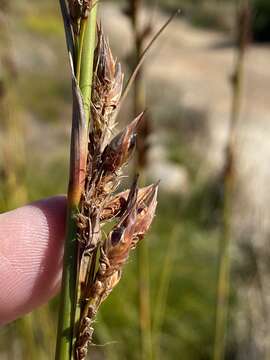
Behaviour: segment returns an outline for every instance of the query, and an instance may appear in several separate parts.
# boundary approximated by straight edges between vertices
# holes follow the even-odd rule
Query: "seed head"
[[[150,226],[153,219],[157,201],[157,185],[152,185],[141,189],[137,187],[138,177],[133,183],[130,189],[117,195],[114,195],[120,180],[120,172],[131,156],[136,144],[136,136],[143,117],[143,112],[111,140],[111,136],[115,125],[115,118],[121,97],[123,82],[123,76],[120,63],[113,57],[108,43],[103,34],[102,28],[98,25],[97,34],[97,44],[94,56],[91,107],[91,118],[88,142],[88,152],[86,162],[86,173],[83,178],[83,184],[77,218],[78,264],[78,273],[80,316],[77,329],[75,349],[76,360],[86,360],[88,344],[92,342],[92,325],[96,314],[100,305],[118,283],[121,277],[122,271],[131,251],[143,237]],[[68,0],[74,34],[79,33],[82,19],[87,14],[86,10],[92,2],[84,0]],[[101,227],[104,222],[114,218],[116,222],[111,231],[105,235],[105,241],[101,234]]]
[[[115,125],[112,115],[119,103],[122,91],[123,81],[123,75],[120,63],[113,58],[108,42],[105,38],[101,27],[99,25],[98,30],[98,41],[94,58],[94,76],[93,83],[92,102],[94,105],[92,108],[92,122],[93,126],[92,131],[96,143],[96,147],[103,149],[108,142],[110,136]]]
[[[109,235],[108,239],[104,242],[103,251],[109,265],[103,273],[103,277],[111,276],[116,271],[121,273],[123,264],[127,261],[131,249],[132,249],[137,245],[138,240],[142,239],[144,235],[148,230],[153,220],[157,202],[157,193],[158,185],[156,184],[141,190],[143,190],[139,199],[139,192],[137,186],[137,181],[135,181],[130,191],[126,202],[125,209],[122,209],[123,214],[118,223],[113,229]]]
[[[147,190],[143,192],[141,197],[138,201],[137,206],[137,217],[135,226],[134,231],[134,239],[141,240],[148,231],[152,222],[154,217],[157,204],[158,183],[147,188]]]
[[[100,218],[102,222],[104,221],[108,221],[116,217],[118,217],[118,218],[122,216],[127,206],[127,200],[129,196],[130,190],[126,190],[126,191],[121,192],[111,198],[108,202],[104,207],[102,211],[101,218]],[[142,188],[138,189],[138,200],[139,204],[153,186],[154,185],[149,185],[149,186]]]
[[[106,147],[102,155],[102,159],[103,169],[105,173],[110,172],[115,172],[127,162],[135,148],[136,142],[136,136],[138,127],[143,117],[143,112],[138,117],[131,122],[124,130],[114,137],[110,143]]]

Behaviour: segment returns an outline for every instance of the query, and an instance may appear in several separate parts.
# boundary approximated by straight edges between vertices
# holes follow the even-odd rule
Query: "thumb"
[[[0,324],[11,321],[47,301],[58,291],[60,284],[63,253],[63,249],[65,226],[66,200],[64,196],[59,196],[39,201],[34,203],[0,215]]]

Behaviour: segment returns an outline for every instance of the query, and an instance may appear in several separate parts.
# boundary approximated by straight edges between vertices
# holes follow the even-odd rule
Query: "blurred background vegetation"
[[[238,2],[231,0],[151,0],[144,3],[142,22],[150,22],[155,33],[171,11],[181,7],[182,15],[174,21],[152,50],[144,66],[144,78],[147,107],[150,111],[151,131],[148,141],[148,162],[145,170],[148,181],[162,179],[157,215],[150,234],[146,240],[149,245],[150,297],[154,350],[154,359],[204,360],[212,358],[215,333],[215,316],[220,240],[223,234],[224,180],[223,176],[232,98],[231,76],[235,67],[237,15]],[[6,211],[30,201],[60,193],[65,193],[67,188],[71,106],[70,79],[62,24],[57,1],[15,0],[11,2],[0,0],[0,109],[1,116],[0,151],[0,211]],[[269,211],[268,186],[270,175],[269,163],[270,63],[270,0],[252,0],[252,40],[245,59],[242,104],[237,132],[235,184],[230,211],[231,227],[232,288],[230,298],[229,325],[226,348],[226,359],[269,359],[269,268]],[[92,359],[142,359],[139,332],[137,261],[134,253],[129,262],[121,282],[102,307],[96,322],[95,342],[90,351]],[[49,304],[0,330],[0,359],[52,359],[55,345],[57,298]],[[123,11],[126,1],[103,1],[100,6],[100,14],[114,53],[124,65],[128,74],[132,63],[133,43],[131,27]],[[132,92],[120,116],[120,122],[124,123],[132,118]]]

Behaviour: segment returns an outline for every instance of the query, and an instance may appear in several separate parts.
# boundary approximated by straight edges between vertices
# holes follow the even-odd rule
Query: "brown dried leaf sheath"
[[[120,100],[123,81],[123,77],[120,64],[114,60],[108,44],[99,27],[98,32],[98,40],[94,60],[94,75],[92,96],[91,117],[92,121],[89,133],[87,162],[83,193],[81,197],[79,212],[77,219],[78,261],[78,276],[80,315],[77,331],[77,337],[75,347],[75,357],[79,360],[85,359],[88,346],[92,339],[92,323],[99,307],[119,281],[122,273],[122,268],[128,257],[129,253],[148,230],[153,219],[157,202],[157,185],[152,185],[139,190],[136,180],[130,189],[115,196],[115,191],[119,183],[121,168],[129,159],[135,146],[137,129],[142,119],[142,113],[123,130],[109,141],[114,127],[113,115]],[[116,223],[110,233],[102,238],[101,233],[101,225],[114,218]]]

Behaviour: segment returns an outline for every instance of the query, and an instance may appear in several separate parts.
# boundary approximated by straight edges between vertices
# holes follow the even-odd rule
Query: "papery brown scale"
[[[94,59],[94,68],[101,84],[101,86],[114,81],[116,73],[116,68],[115,70],[116,63],[112,55],[109,45],[104,36],[101,27],[99,27],[98,30],[98,43],[96,47]]]
[[[106,147],[102,155],[103,170],[106,172],[114,172],[116,171],[127,162],[131,155],[135,147],[136,141],[136,135],[137,129],[143,117],[143,112],[127,126],[124,130],[114,137],[110,143]]]
[[[107,250],[107,256],[112,267],[120,268],[126,261],[130,251],[136,243],[136,239],[141,239],[149,228],[153,220],[157,202],[157,185],[156,184],[144,191],[143,195],[138,201],[138,191],[133,195],[129,194],[129,203],[131,204],[131,208],[127,209],[126,213],[120,221],[120,222],[113,230],[110,234],[109,243],[113,246],[109,246]],[[119,232],[119,237],[118,242],[114,243],[113,235],[115,234],[115,231]]]
[[[110,201],[103,209],[100,217],[101,221],[108,221],[115,217],[121,216],[125,210],[126,209],[128,193],[127,191],[116,196],[110,200]]]
[[[120,271],[116,271],[112,277],[111,275],[110,282],[110,286],[112,290],[116,285],[117,285],[120,280],[121,276],[121,271],[119,270]]]
[[[120,268],[126,261],[130,252],[133,239],[134,231],[136,222],[137,208],[136,202],[137,196],[137,188],[135,192],[130,198],[129,202],[131,207],[127,209],[127,213],[120,222],[111,233],[109,239],[110,244],[109,248],[107,252],[107,256],[110,263],[113,268]],[[120,229],[119,235],[120,236],[117,242],[113,244],[113,234]]]
[[[114,80],[115,76],[115,62],[112,55],[108,42],[106,41],[104,37],[103,38],[102,44],[103,44],[101,55],[100,53],[101,59],[101,66],[99,67],[102,72],[103,73],[99,73],[101,81],[110,83]]]
[[[98,43],[95,50],[94,65],[94,79],[92,97],[92,103],[94,104],[92,108],[92,136],[97,148],[103,149],[108,142],[115,124],[114,118],[112,120],[112,115],[118,104],[121,96],[123,83],[123,76],[120,64],[114,60],[108,43],[104,37],[101,27],[99,25],[98,30]]]
[[[135,179],[131,189],[128,196],[126,209],[118,224],[114,227],[105,243],[103,248],[106,255],[107,260],[110,265],[107,269],[107,274],[113,273],[113,271],[119,270],[123,264],[124,264],[128,257],[132,242],[137,210],[136,207],[136,202],[138,194],[137,183],[137,179]]]
[[[110,98],[111,106],[117,107],[117,106],[119,103],[121,96],[122,92],[124,75],[123,76],[121,65],[118,61],[115,66],[114,81],[114,85],[111,90],[110,94]]]
[[[137,238],[141,239],[149,229],[154,217],[157,204],[157,196],[158,186],[157,184],[152,186],[152,190],[151,188],[147,193],[146,192],[144,197],[142,197],[138,204],[137,212],[137,218],[136,223],[134,229],[134,237],[139,237]]]
[[[119,217],[123,214],[127,207],[127,201],[130,191],[131,190],[128,190],[121,192],[113,197],[107,202],[102,211],[100,218],[101,222],[110,220],[115,217]],[[150,185],[143,188],[138,189],[138,196],[137,201],[139,205],[146,197],[149,192],[152,189],[153,185]]]

